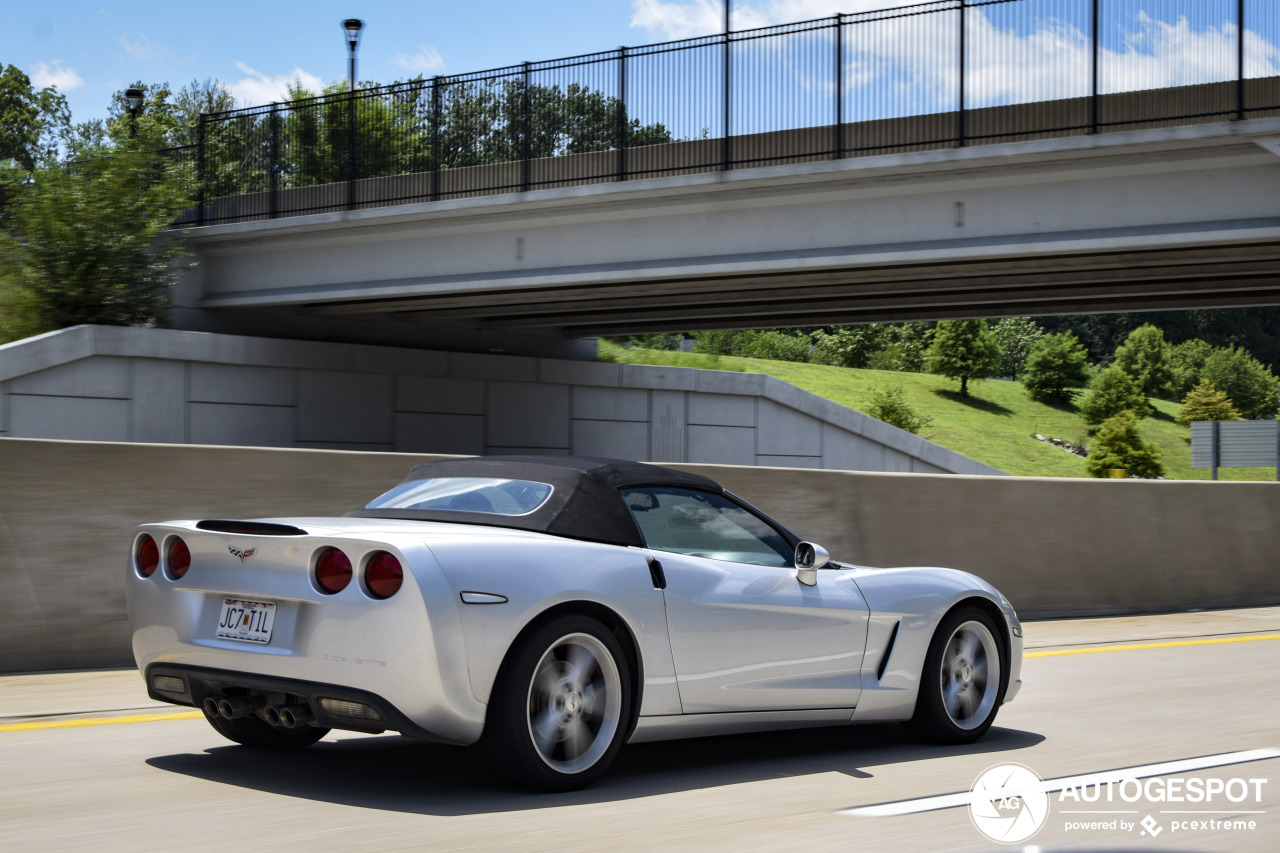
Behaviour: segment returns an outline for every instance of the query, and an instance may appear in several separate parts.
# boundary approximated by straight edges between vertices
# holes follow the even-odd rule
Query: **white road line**
[[[1117,782],[1127,778],[1144,778],[1190,772],[1215,767],[1252,762],[1280,757],[1280,749],[1267,748],[1200,757],[1060,778],[1044,780],[1045,792],[1059,791],[1065,788],[1091,786]],[[970,805],[971,792],[965,791],[943,795],[857,807],[842,810],[836,813],[847,816],[866,817],[897,816]]]

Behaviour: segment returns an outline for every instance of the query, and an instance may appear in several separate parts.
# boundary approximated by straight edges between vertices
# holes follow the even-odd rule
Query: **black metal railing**
[[[174,150],[195,171],[201,199],[178,226],[224,223],[658,176],[1280,114],[1280,2],[1259,0],[937,0],[896,8],[395,84],[201,116],[196,145]]]

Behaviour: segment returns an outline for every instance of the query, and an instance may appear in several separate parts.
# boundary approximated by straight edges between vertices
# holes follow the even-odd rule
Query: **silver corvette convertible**
[[[496,773],[522,785],[555,791],[584,787],[605,771],[624,743],[797,727],[900,720],[919,738],[961,744],[980,738],[1019,688],[1023,630],[1012,608],[995,588],[968,573],[940,568],[878,569],[842,564],[707,478],[651,465],[586,458],[490,457],[442,461],[415,466],[401,484],[345,517],[182,521],[142,525],[134,539],[126,580],[133,649],[152,699],[200,708],[220,735],[251,748],[307,747],[333,729],[401,735],[477,747]]]

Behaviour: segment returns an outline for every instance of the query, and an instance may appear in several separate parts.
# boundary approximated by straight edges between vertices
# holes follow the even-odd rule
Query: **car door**
[[[683,712],[692,713],[854,708],[860,691],[860,672],[867,629],[868,607],[854,582],[835,569],[819,571],[815,587],[798,583],[791,544],[777,529],[742,505],[721,494],[682,487],[642,487],[622,490],[647,546],[661,565],[666,582],[665,597],[669,633]]]

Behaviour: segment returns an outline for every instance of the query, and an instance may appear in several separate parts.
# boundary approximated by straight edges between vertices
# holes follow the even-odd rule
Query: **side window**
[[[789,566],[793,558],[792,550],[780,533],[765,522],[729,499],[714,493],[666,487],[646,487],[621,490],[648,548],[713,559],[757,565]]]

